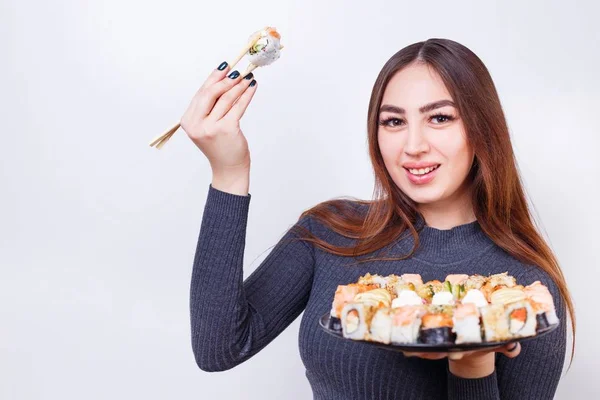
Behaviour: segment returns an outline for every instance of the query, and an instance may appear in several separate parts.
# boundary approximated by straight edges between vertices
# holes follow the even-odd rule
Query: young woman
[[[299,334],[300,352],[315,399],[552,399],[560,378],[566,351],[567,309],[574,321],[573,307],[562,272],[553,253],[534,227],[517,169],[507,125],[493,81],[481,60],[465,46],[450,40],[432,39],[400,49],[383,67],[373,87],[368,113],[369,151],[376,178],[375,198],[371,201],[340,199],[323,202],[304,212],[256,270],[244,282],[242,270],[247,218],[250,200],[249,186],[250,154],[239,123],[258,86],[222,64],[207,79],[181,120],[182,127],[210,161],[214,177],[209,187],[193,269],[191,288],[191,321],[193,350],[199,367],[206,371],[221,371],[235,367],[260,351],[304,311]],[[384,275],[410,273],[422,274],[423,280],[443,279],[448,274],[490,274],[507,272],[526,285],[538,280],[550,288],[561,324],[555,331],[540,338],[492,350],[458,354],[403,354],[329,336],[318,327],[318,318],[328,312],[337,286],[354,282],[367,273]]]

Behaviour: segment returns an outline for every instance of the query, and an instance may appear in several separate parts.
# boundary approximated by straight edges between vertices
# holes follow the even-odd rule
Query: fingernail
[[[250,73],[245,76],[244,79],[248,80],[252,79],[254,75],[253,74],[251,71]]]
[[[249,86],[252,87],[256,85],[256,80],[252,80],[252,81]]]
[[[512,351],[516,350],[516,349],[518,346],[518,342],[514,342],[512,347],[507,349],[508,352],[512,352]]]
[[[218,66],[218,70],[221,71],[223,71],[228,65],[229,64],[225,61],[223,62]]]
[[[234,71],[228,75],[229,78],[234,79],[236,78],[241,74],[236,70]]]

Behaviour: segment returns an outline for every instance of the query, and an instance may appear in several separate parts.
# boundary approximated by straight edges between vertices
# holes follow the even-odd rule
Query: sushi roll
[[[390,307],[392,302],[392,296],[386,289],[378,288],[367,291],[359,293],[354,297],[353,302],[359,302],[367,304],[378,308],[381,307]]]
[[[451,274],[447,276],[445,280],[446,282],[450,282],[451,285],[455,285],[464,284],[465,282],[469,277],[468,275],[464,274]]]
[[[523,289],[513,288],[502,288],[495,291],[491,294],[490,299],[492,304],[498,304],[505,305],[511,303],[522,301],[526,299],[526,295]]]
[[[443,289],[451,293],[455,300],[460,300],[466,293],[464,282],[468,279],[468,275],[462,274],[456,274],[454,275],[449,275],[447,276],[443,286]]]
[[[509,330],[508,318],[506,318],[504,305],[498,304],[493,304],[495,305],[490,305],[480,308],[482,322],[485,340],[487,342],[507,340],[511,338]]]
[[[455,304],[454,295],[450,292],[445,290],[434,294],[434,295],[431,302],[432,305],[450,305],[450,306]]]
[[[527,298],[523,288],[519,286],[510,288],[506,287],[494,291],[491,295],[491,303],[495,305],[501,305],[505,307],[505,317],[508,321],[509,333],[514,337],[520,337],[531,336],[535,334],[537,325],[535,312],[534,312],[530,302]]]
[[[488,303],[483,294],[480,290],[476,289],[470,289],[461,300],[461,304],[473,304],[478,308],[487,306]]]
[[[559,320],[556,313],[554,302],[552,296],[547,287],[543,285],[540,281],[536,281],[523,289],[526,296],[531,302],[533,308],[536,314],[536,318],[538,322],[538,330],[547,328],[551,325],[558,324]]]
[[[254,32],[249,39],[251,41],[258,37],[258,38],[250,48],[247,53],[247,57],[250,63],[257,66],[266,66],[273,63],[280,58],[280,52],[283,47],[280,43],[281,36],[274,27],[268,27],[260,31]]]
[[[510,335],[514,338],[532,336],[536,334],[536,316],[529,301],[525,300],[508,304],[505,307],[504,313],[505,317],[508,321],[508,328]]]
[[[391,339],[392,319],[392,309],[386,307],[384,308],[380,308],[376,310],[369,327],[369,340],[386,344],[389,344]]]
[[[422,285],[423,285],[423,283],[421,275],[417,274],[402,274],[401,277],[402,281],[407,284],[411,284],[416,288]]]
[[[481,328],[480,323],[480,314],[476,304],[471,303],[457,305],[452,318],[453,320],[453,326],[452,330],[456,335],[456,344],[467,343],[478,343],[482,342]]]
[[[386,288],[388,283],[388,280],[386,276],[384,276],[376,274],[373,275],[369,273],[365,275],[360,277],[358,281],[359,284],[370,285],[377,285],[378,288]]]
[[[452,318],[453,314],[453,308],[450,306],[429,306],[427,312],[423,315],[421,328],[418,340],[420,343],[431,344],[443,344],[454,343],[455,335],[452,331],[453,326],[453,322]]]
[[[435,294],[443,290],[443,283],[438,280],[433,280],[427,282],[420,286],[416,290],[417,294],[427,302],[431,302],[432,299]]]
[[[516,286],[516,279],[512,276],[508,275],[508,272],[503,272],[505,273],[495,274],[490,276],[487,281],[492,287],[501,286],[508,287],[512,287]]]
[[[486,282],[486,277],[476,274],[468,277],[463,284],[464,284],[465,289],[467,292],[472,289],[476,289],[479,290]]]
[[[372,319],[378,309],[377,307],[359,302],[351,302],[345,304],[342,310],[341,317],[342,333],[345,338],[356,340],[367,340],[369,337],[369,327]]]
[[[403,282],[400,276],[392,274],[385,277],[385,289],[393,295],[391,296],[396,296],[396,289],[395,291],[396,286],[397,286]]]
[[[516,281],[514,277],[510,276],[509,276],[507,272],[504,273],[492,275],[486,279],[485,283],[480,289],[486,298],[487,302],[491,302],[491,296],[493,292],[502,288],[511,288],[516,286]]]
[[[408,290],[401,290],[398,295],[398,297],[394,298],[391,305],[392,308],[396,308],[409,305],[424,305],[424,300],[420,297],[419,297],[415,291],[406,289]]]
[[[376,285],[348,284],[350,285],[339,285],[336,290],[330,313],[329,328],[336,331],[341,331],[342,329],[340,318],[342,309],[347,302],[352,302],[357,294],[370,290],[377,289]]]
[[[392,309],[391,314],[392,318],[391,337],[391,342],[394,344],[412,344],[417,342],[422,320],[421,319],[425,312],[425,307],[422,305],[410,305]]]

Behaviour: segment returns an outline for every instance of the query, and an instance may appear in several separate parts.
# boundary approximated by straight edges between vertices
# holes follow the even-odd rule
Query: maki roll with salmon
[[[452,331],[453,325],[453,306],[445,306],[431,305],[427,307],[427,312],[423,315],[421,328],[418,340],[420,343],[431,344],[452,344],[455,340],[455,335]]]
[[[370,336],[369,329],[372,319],[379,308],[362,302],[351,302],[344,305],[341,314],[341,321],[343,337],[355,340],[368,340]]]
[[[529,301],[525,300],[508,304],[505,306],[504,315],[508,322],[508,331],[512,338],[525,337],[536,335],[536,315]]]
[[[389,344],[391,340],[392,322],[392,309],[387,307],[383,307],[376,310],[371,321],[369,329],[369,338],[371,341]]]
[[[500,305],[504,306],[504,317],[508,322],[508,331],[512,338],[531,336],[536,333],[536,316],[530,302],[527,298],[522,286],[516,286],[512,287],[505,287],[497,290],[491,294],[491,303],[495,305]]]
[[[456,335],[455,344],[467,343],[478,343],[482,342],[482,338],[480,322],[480,313],[476,305],[471,303],[457,305],[452,318],[453,322],[453,326],[452,330]]]
[[[256,66],[265,66],[271,64],[280,58],[280,52],[283,47],[280,43],[281,36],[274,27],[266,27],[265,29],[255,32],[250,36],[249,41],[253,44],[247,52],[247,57],[250,63]]]
[[[366,285],[353,283],[348,285],[339,285],[336,290],[330,313],[329,328],[339,332],[342,328],[340,319],[342,310],[345,304],[353,301],[356,295],[360,293],[378,288],[376,285]]]
[[[507,340],[511,338],[509,331],[509,322],[505,315],[505,307],[501,304],[491,304],[480,309],[485,341],[487,342]]]
[[[556,313],[554,302],[552,296],[547,287],[543,285],[540,281],[536,281],[523,289],[526,296],[531,302],[533,309],[536,314],[537,327],[537,331],[548,328],[549,326],[560,323]]]
[[[421,305],[409,305],[392,309],[391,314],[392,321],[391,334],[391,342],[398,345],[403,344],[412,344],[417,343],[422,321],[422,318],[426,311],[425,306]]]

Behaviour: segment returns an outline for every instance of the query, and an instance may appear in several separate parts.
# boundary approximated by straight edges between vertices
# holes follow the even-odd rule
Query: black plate
[[[330,314],[328,313],[319,318],[319,324],[323,330],[331,335],[345,340],[370,344],[390,351],[423,352],[453,352],[477,350],[502,346],[514,342],[520,342],[541,337],[551,332],[557,328],[559,324],[552,325],[544,330],[540,330],[536,335],[528,337],[524,337],[501,341],[476,343],[454,344],[425,344],[421,343],[397,345],[391,344],[388,345],[381,343],[363,340],[356,340],[344,338],[342,333],[328,328],[329,324]]]

